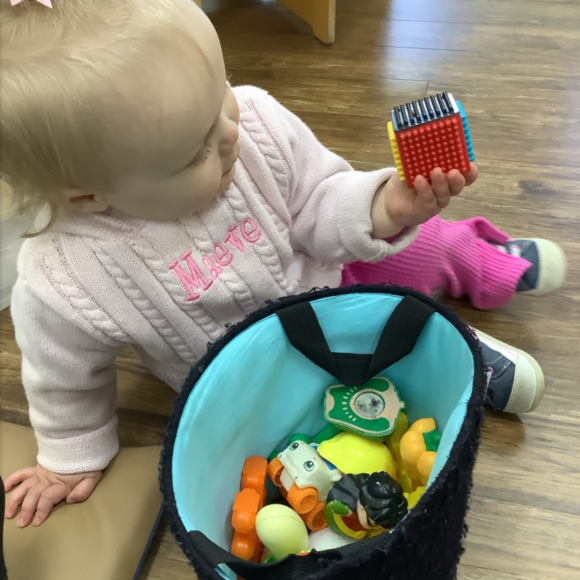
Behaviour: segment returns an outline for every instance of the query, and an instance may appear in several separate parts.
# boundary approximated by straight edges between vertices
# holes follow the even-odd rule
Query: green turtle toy
[[[362,386],[356,387],[341,385],[333,385],[326,389],[324,403],[324,415],[327,422],[332,425],[341,429],[372,440],[383,441],[395,431],[399,415],[405,404],[401,399],[395,386],[392,381],[385,377],[375,377]]]

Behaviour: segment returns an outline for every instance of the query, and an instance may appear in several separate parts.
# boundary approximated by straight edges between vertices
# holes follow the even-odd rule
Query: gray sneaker
[[[535,359],[525,352],[510,346],[479,331],[475,330],[483,352],[484,362],[487,366],[488,376],[488,388],[486,402],[497,409],[505,412],[519,414],[533,411],[542,400],[544,392],[544,376],[540,366]]]
[[[563,284],[566,272],[566,260],[564,252],[558,245],[551,241],[543,239],[522,239],[509,240],[501,250],[509,254],[523,258],[532,264],[522,277],[517,288],[518,292],[539,296],[549,294],[558,290]]]

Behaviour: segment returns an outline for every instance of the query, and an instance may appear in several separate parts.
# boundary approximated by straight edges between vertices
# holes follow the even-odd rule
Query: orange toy
[[[402,437],[400,441],[400,451],[407,473],[412,477],[416,484],[424,486],[427,484],[437,456],[437,452],[441,438],[441,434],[437,430],[434,418],[425,418],[416,421]]]
[[[251,488],[260,494],[263,502],[265,501],[266,491],[266,481],[268,470],[268,464],[265,458],[259,456],[255,456],[246,460],[243,470],[241,489]]]
[[[324,513],[326,497],[331,488],[343,475],[339,470],[329,465],[320,455],[315,447],[301,440],[296,440],[268,464],[268,475],[294,510],[298,513],[311,531],[319,531],[328,525]]]
[[[328,524],[325,513],[325,509],[326,505],[325,502],[318,502],[307,514],[300,515],[310,531],[316,532],[328,527]]]
[[[260,562],[263,547],[258,537],[255,527],[257,514],[264,505],[266,494],[266,481],[268,466],[267,459],[258,456],[254,456],[245,461],[242,475],[241,490],[237,495],[234,504],[232,518],[232,525],[235,530],[230,551],[238,557],[247,561]]]

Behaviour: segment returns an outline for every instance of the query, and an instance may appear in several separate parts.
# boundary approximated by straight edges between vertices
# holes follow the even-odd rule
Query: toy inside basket
[[[240,477],[246,458],[257,455],[268,458],[274,449],[285,448],[292,434],[299,433],[314,435],[324,428],[323,400],[326,388],[336,383],[336,379],[292,346],[277,315],[273,314],[250,325],[227,342],[204,369],[182,408],[174,439],[171,461],[172,483],[176,509],[185,531],[198,530],[222,548],[229,549],[233,532],[231,524],[233,501],[240,489]],[[379,374],[392,380],[406,405],[405,411],[411,423],[420,418],[433,417],[442,436],[428,486],[434,482],[445,465],[466,417],[466,409],[474,388],[474,353],[461,332],[441,313],[435,312],[429,319],[411,353]],[[384,293],[360,294],[355,292],[321,298],[311,303],[332,352],[366,354],[374,352],[383,328],[402,298],[398,295]]]

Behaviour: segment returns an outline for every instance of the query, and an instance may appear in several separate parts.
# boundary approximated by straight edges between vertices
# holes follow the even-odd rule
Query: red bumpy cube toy
[[[401,180],[406,181],[408,187],[413,187],[415,179],[418,175],[422,175],[429,180],[431,171],[439,166],[446,173],[453,169],[457,169],[463,174],[470,172],[470,162],[475,160],[467,117],[461,103],[455,100],[451,94],[445,92],[396,107],[392,112],[392,120],[388,124],[389,138]]]

